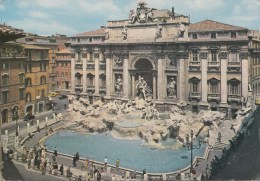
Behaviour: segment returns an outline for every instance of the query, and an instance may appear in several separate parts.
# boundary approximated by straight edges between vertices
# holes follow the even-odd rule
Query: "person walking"
[[[118,170],[120,162],[120,160],[118,158],[116,161],[116,166],[117,170]]]
[[[76,161],[77,161],[76,154],[73,158],[73,167],[76,167],[77,166]]]
[[[60,172],[62,176],[64,171],[63,163],[60,167]]]
[[[107,157],[105,157],[104,162],[104,167],[107,168]]]
[[[76,160],[79,161],[79,153],[77,152],[75,156],[76,156]]]
[[[86,171],[88,170],[89,160],[89,158],[85,159],[84,163],[84,167]]]

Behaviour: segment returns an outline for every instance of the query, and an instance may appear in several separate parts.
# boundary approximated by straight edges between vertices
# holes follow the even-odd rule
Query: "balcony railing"
[[[219,101],[220,99],[220,94],[218,93],[208,93],[208,100],[215,100]]]
[[[95,64],[87,64],[87,69],[94,69],[95,68]]]
[[[83,67],[82,63],[76,63],[75,65],[75,69],[82,69]]]
[[[210,61],[212,62],[208,62],[208,66],[215,67],[219,67],[220,66],[220,62],[214,61]]]
[[[189,96],[190,101],[192,99],[196,99],[200,100],[201,96],[201,93],[199,92],[191,92],[190,91]]]
[[[240,65],[240,62],[228,62],[228,66],[231,67],[240,67],[241,63]]]
[[[98,88],[102,91],[105,91],[106,90],[106,86],[101,86]]]
[[[192,72],[192,70],[196,71],[200,70],[200,62],[196,61],[193,61],[189,62],[189,70],[191,70]]]
[[[83,85],[82,84],[79,84],[75,85],[75,88],[83,88]]]
[[[106,64],[101,64],[99,65],[100,69],[105,69],[106,68]]]
[[[87,89],[88,91],[91,90],[91,91],[95,90],[95,87],[92,85],[87,85]]]
[[[238,103],[242,102],[241,97],[241,95],[228,95],[228,102],[238,102]]]

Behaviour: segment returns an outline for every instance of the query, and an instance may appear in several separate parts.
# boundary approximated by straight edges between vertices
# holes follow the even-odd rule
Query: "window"
[[[92,42],[92,38],[89,38],[89,42]]]
[[[197,39],[197,34],[192,34],[192,39]]]
[[[24,69],[25,65],[24,67],[24,63],[19,63],[19,67],[20,69]]]
[[[90,86],[94,86],[94,75],[90,74],[87,75],[88,81],[87,83],[89,83],[86,85]]]
[[[9,64],[7,63],[3,63],[2,66],[3,71],[4,70],[8,70],[9,68]]]
[[[231,32],[231,38],[236,38],[236,32]]]
[[[32,85],[31,78],[27,78],[25,81],[26,86],[31,86]]]
[[[46,77],[45,76],[41,76],[40,80],[40,84],[46,84]]]
[[[233,62],[237,62],[238,60],[238,55],[236,50],[231,50],[230,53],[230,60],[228,61]]]
[[[41,97],[44,97],[45,95],[45,90],[43,88],[41,91]]]
[[[65,73],[65,77],[68,77],[68,73],[66,71]]]
[[[31,73],[32,71],[32,65],[31,64],[27,64],[25,72],[27,73]]]
[[[238,80],[234,79],[233,79],[228,82],[229,87],[228,85],[229,89],[229,94],[232,95],[240,95],[240,82]]]
[[[191,92],[199,92],[198,87],[198,82],[191,82]]]
[[[58,78],[59,76],[59,72],[56,72],[57,76]]]
[[[192,61],[198,61],[198,52],[197,51],[193,51],[192,54]]]
[[[62,72],[61,75],[61,77],[64,77],[64,72]]]
[[[219,80],[218,80],[214,78],[213,78],[209,80],[209,93],[214,94],[218,94],[219,92]]]
[[[26,93],[26,102],[31,102],[32,101],[31,97],[31,93]]]
[[[215,51],[211,51],[211,60],[212,62],[216,62],[217,60],[217,52]]]
[[[19,96],[20,100],[24,99],[24,89],[22,88],[23,89],[19,89]]]
[[[41,51],[40,54],[41,59],[44,60],[45,58],[45,56],[44,51]]]
[[[66,68],[68,65],[66,62],[65,64]]]
[[[25,75],[23,74],[19,74],[19,83],[21,83],[21,84],[25,82]]]
[[[80,42],[80,38],[77,38],[77,42]]]
[[[2,104],[7,104],[9,100],[9,92],[7,91],[3,91],[2,94]]]
[[[89,56],[91,62],[92,60],[93,62],[93,52],[91,52],[89,53],[90,57]]]
[[[2,86],[8,86],[9,84],[9,76],[7,75],[3,75],[2,78]]]
[[[41,72],[45,72],[46,70],[46,64],[40,64],[40,70]]]
[[[216,39],[216,33],[211,33],[211,39]]]

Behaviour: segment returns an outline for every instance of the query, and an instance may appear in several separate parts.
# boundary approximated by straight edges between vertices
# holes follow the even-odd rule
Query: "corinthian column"
[[[94,54],[95,64],[95,95],[99,95],[99,54],[97,53]]]
[[[186,90],[186,83],[185,64],[184,60],[188,58],[188,53],[186,52],[181,51],[179,52],[178,53],[179,61],[178,74],[177,93],[179,96],[178,95],[179,100],[183,101],[185,100]]]
[[[75,56],[72,56],[71,61],[71,91],[74,92],[75,92]]]
[[[207,79],[208,62],[208,54],[206,52],[202,52],[200,53],[201,65],[201,100],[203,103],[207,103],[208,90]]]
[[[163,60],[162,58],[164,57],[160,57],[158,60],[158,68],[157,72],[158,76],[157,75],[158,81],[156,82],[158,82],[157,86],[158,98],[159,102],[161,100],[163,100],[163,84],[162,86],[163,82],[163,70],[164,72],[163,67]]]
[[[86,55],[87,57],[86,52],[84,52],[82,57],[83,65],[83,91],[84,93],[87,92],[87,82],[86,77],[87,79],[86,75],[87,77],[86,73],[87,69],[86,70],[87,64],[87,62],[86,57],[87,59]]]
[[[112,55],[111,54],[107,54],[105,55],[106,57],[106,97],[109,98],[110,98],[111,94],[111,89],[112,77],[111,64],[112,60],[110,59],[112,59]]]
[[[240,55],[242,70],[242,96],[245,98],[249,97],[248,96],[248,82],[249,84],[248,75],[248,52],[241,52]]]
[[[219,56],[221,64],[221,91],[220,90],[221,96],[221,102],[222,104],[226,104],[227,102],[227,94],[228,96],[227,85],[227,57],[228,53],[226,52],[220,52]]]
[[[123,94],[124,98],[128,98],[129,96],[129,74],[128,69],[129,65],[128,56],[126,55],[124,56],[123,65]]]

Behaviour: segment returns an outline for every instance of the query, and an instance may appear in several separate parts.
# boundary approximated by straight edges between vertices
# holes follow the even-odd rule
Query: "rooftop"
[[[236,30],[248,30],[247,28],[231,25],[218,22],[210,20],[205,20],[200,22],[192,24],[189,27],[189,32],[196,32],[203,31],[201,32],[210,31],[215,31]]]
[[[105,32],[104,29],[97,29],[99,30],[90,31],[77,34],[71,37],[85,37],[92,36],[90,37],[95,36],[105,36]]]
[[[73,52],[69,49],[63,49],[58,52],[56,53],[59,54],[69,54]]]

